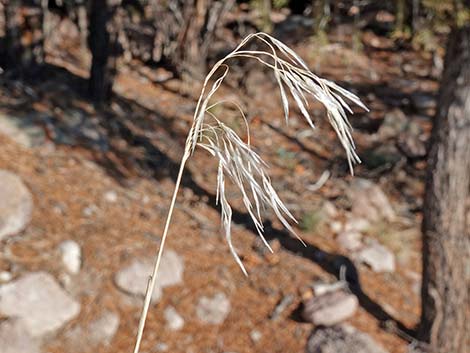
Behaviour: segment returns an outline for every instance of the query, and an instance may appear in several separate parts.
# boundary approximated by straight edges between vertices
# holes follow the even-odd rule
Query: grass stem
[[[174,209],[177,196],[181,183],[183,172],[187,161],[189,157],[189,152],[185,150],[180,166],[176,182],[165,225],[161,241],[152,274],[150,275],[143,306],[139,322],[138,330],[134,349],[133,353],[139,353],[141,343],[146,321],[150,305],[153,292],[157,283],[158,271],[163,253],[164,247],[167,237]]]

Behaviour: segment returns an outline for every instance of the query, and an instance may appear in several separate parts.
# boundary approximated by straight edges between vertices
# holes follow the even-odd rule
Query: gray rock
[[[152,260],[148,259],[142,260],[136,259],[129,265],[118,272],[115,277],[115,283],[121,290],[131,295],[144,296],[147,288],[149,276],[151,275],[154,265]],[[179,284],[183,282],[184,263],[183,259],[175,252],[167,249],[163,254],[158,274],[157,284],[152,295],[152,301],[157,301],[161,298],[163,288]]]
[[[72,240],[67,240],[62,242],[59,246],[59,250],[61,254],[62,263],[68,273],[73,274],[78,274],[80,270],[82,261],[81,249],[79,244]]]
[[[436,101],[435,97],[429,94],[423,93],[416,93],[411,96],[411,102],[414,107],[415,108],[419,111],[430,109],[435,109],[437,104]]]
[[[408,120],[406,116],[402,110],[396,108],[391,111],[385,114],[384,119],[378,131],[379,138],[386,139],[398,136],[398,134],[405,130],[408,122]]]
[[[4,134],[17,143],[25,147],[29,148],[39,146],[45,142],[45,135],[44,130],[33,122],[33,119],[26,117],[13,117],[0,113],[0,133]]]
[[[40,353],[40,345],[38,339],[31,337],[26,328],[22,324],[20,320],[14,319],[6,320],[0,323],[0,351],[3,353]]]
[[[427,151],[424,137],[414,135],[409,133],[408,134],[404,134],[400,135],[399,139],[397,144],[399,148],[403,153],[403,154],[409,158],[422,158],[426,156]]]
[[[325,201],[322,206],[322,213],[327,217],[331,219],[336,218],[339,214],[338,210],[335,205],[331,202],[329,201]]]
[[[90,205],[85,207],[82,211],[83,216],[86,217],[91,217],[99,212],[99,209],[96,205],[92,204]]]
[[[119,327],[120,322],[120,318],[118,314],[110,311],[106,311],[96,320],[91,322],[88,327],[88,334],[87,336],[93,345],[104,344],[109,345],[114,337]]]
[[[38,337],[61,328],[64,324],[78,315],[80,311],[80,304],[73,299],[64,291],[50,274],[43,272],[38,272],[34,273],[29,273],[17,280],[0,286],[0,314],[9,317],[17,317],[33,337]]]
[[[358,301],[355,295],[339,290],[341,291],[329,292],[322,295],[313,297],[304,303],[304,307],[302,313],[303,319],[316,325],[322,325],[329,326],[337,324],[352,316],[358,308]]]
[[[356,231],[343,231],[338,235],[336,239],[339,245],[343,248],[351,251],[359,249],[362,245],[361,239],[362,237],[361,233],[360,233]]]
[[[379,345],[368,335],[348,325],[341,325],[341,326],[321,328],[316,328],[308,340],[306,349],[306,353],[386,353],[388,352]]]
[[[352,203],[352,212],[355,217],[364,218],[372,222],[376,222],[381,220],[392,221],[395,219],[395,213],[388,198],[378,185],[368,180],[360,178],[354,178],[348,190],[348,195]]]
[[[371,267],[374,272],[393,272],[395,269],[395,257],[393,253],[385,247],[380,244],[376,242],[372,242],[371,244],[365,247],[359,252],[357,256],[360,261],[366,264]]]
[[[67,352],[72,353],[79,353],[87,351],[99,345],[109,345],[112,341],[119,327],[120,319],[118,314],[110,311],[106,311],[99,316],[96,320],[92,321],[85,326],[81,325],[77,325],[67,330],[64,334],[65,341],[67,344]]]
[[[196,310],[196,314],[199,320],[205,323],[212,324],[220,324],[224,322],[229,313],[231,309],[231,304],[229,300],[225,294],[221,292],[217,292],[214,296],[210,297],[205,296],[200,298],[197,305]]]
[[[173,331],[177,331],[183,328],[185,321],[183,317],[179,314],[173,306],[168,306],[164,311],[164,317],[166,321],[167,325],[168,328]]]
[[[298,38],[307,37],[312,34],[312,29],[314,25],[315,21],[310,16],[296,15],[292,15],[287,17],[284,21],[276,24],[273,35],[280,40],[284,42],[288,42],[292,41],[292,38]]]
[[[31,193],[19,177],[11,172],[4,170],[0,170],[0,240],[8,236],[13,235],[23,230],[29,222],[31,218],[33,207],[33,202]]]
[[[160,342],[161,343],[157,343],[154,348],[154,351],[159,352],[164,352],[168,351],[169,347],[170,346],[166,343]]]

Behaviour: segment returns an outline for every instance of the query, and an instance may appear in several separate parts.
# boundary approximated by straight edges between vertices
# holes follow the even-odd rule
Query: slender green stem
[[[185,165],[189,157],[189,153],[186,149],[181,162],[175,186],[166,221],[159,249],[154,266],[153,271],[149,279],[141,315],[140,317],[136,341],[133,353],[139,353],[141,343],[149,308],[150,306],[152,296],[157,280],[157,274],[159,269],[164,247],[172,217],[178,192],[180,186]]]

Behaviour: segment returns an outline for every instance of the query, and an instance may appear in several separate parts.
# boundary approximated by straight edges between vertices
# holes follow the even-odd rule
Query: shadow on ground
[[[166,139],[176,151],[175,154],[181,155],[186,136],[175,131],[174,122],[178,118],[165,115],[157,111],[150,110],[134,101],[118,96],[114,96],[109,106],[105,106],[95,110],[99,126],[105,133],[109,143],[102,150],[90,149],[95,161],[103,167],[106,172],[121,183],[125,184],[131,170],[139,175],[157,180],[168,176],[175,181],[179,166],[179,161],[175,160],[157,146],[156,138]],[[359,273],[353,262],[347,257],[339,254],[327,252],[311,243],[302,244],[288,233],[272,226],[270,222],[265,223],[265,232],[267,240],[277,239],[284,249],[297,256],[301,256],[319,265],[325,271],[339,278],[342,267],[346,269],[345,276],[351,290],[357,297],[361,306],[384,325],[391,323],[408,335],[413,332],[385,311],[381,306],[370,298],[362,288]],[[51,84],[47,87],[53,87],[55,83],[66,86],[71,92],[70,97],[56,97],[56,101],[50,102],[51,107],[64,105],[63,101],[83,111],[78,103],[80,99],[86,99],[85,93],[86,81],[59,67],[48,65],[45,69],[47,79]],[[218,211],[215,195],[197,183],[191,171],[186,170],[182,181],[183,187],[191,189],[202,200],[207,200],[207,204]],[[238,210],[233,210],[233,221],[251,231],[257,237],[257,232],[251,221],[249,214]],[[39,94],[30,96],[22,106],[35,107],[31,102],[40,102],[44,98],[41,89],[45,84],[42,80],[25,83]],[[316,151],[306,150],[320,159],[325,159]],[[152,135],[153,129],[161,130],[160,134]],[[14,111],[18,107],[13,105],[5,108]],[[271,126],[273,130],[280,134],[284,132]],[[303,150],[307,148],[300,145]]]

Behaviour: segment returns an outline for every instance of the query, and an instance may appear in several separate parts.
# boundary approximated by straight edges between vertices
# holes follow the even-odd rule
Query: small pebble
[[[12,277],[13,279],[13,274],[12,276],[11,272],[5,271],[1,271],[0,274],[0,283],[5,283],[11,281]]]
[[[225,294],[220,292],[211,297],[204,296],[199,299],[196,309],[196,314],[200,321],[210,324],[221,324],[225,320],[229,313],[231,309],[231,305],[229,300]]]
[[[90,217],[94,215],[98,212],[98,207],[95,205],[90,205],[86,207],[85,207],[82,212],[83,216],[88,217]]]
[[[183,328],[185,323],[185,321],[183,317],[178,313],[174,307],[170,306],[164,310],[164,317],[166,321],[167,325],[168,328],[173,331],[177,331]]]
[[[71,274],[78,274],[80,270],[82,262],[82,258],[80,245],[76,242],[72,240],[66,240],[59,245],[59,249],[61,254],[62,263],[67,271]]]
[[[330,223],[330,227],[333,233],[338,233],[342,231],[343,229],[343,224],[339,221],[335,221]]]
[[[157,343],[155,346],[154,350],[158,352],[164,352],[168,351],[169,347],[169,345],[165,343]]]
[[[256,343],[260,341],[262,337],[262,333],[261,332],[257,330],[254,330],[250,332],[250,337],[253,342]]]
[[[113,203],[117,202],[118,198],[117,192],[113,190],[109,190],[104,194],[104,198],[107,202],[112,203]]]

